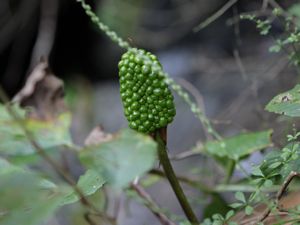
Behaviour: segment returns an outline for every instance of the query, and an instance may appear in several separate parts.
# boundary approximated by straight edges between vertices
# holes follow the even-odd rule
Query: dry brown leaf
[[[47,61],[42,60],[33,70],[29,76],[27,80],[25,85],[18,94],[14,97],[13,102],[17,102],[23,107],[31,107],[32,111],[30,112],[29,117],[37,119],[46,120],[52,120],[56,118],[58,114],[59,114],[67,110],[63,99],[64,93],[64,86],[63,81],[50,72],[49,66]]]
[[[102,127],[101,126],[97,126],[92,130],[88,136],[85,141],[85,145],[88,146],[93,145],[97,145],[110,140],[114,137],[112,136],[114,135],[107,133],[104,132]]]

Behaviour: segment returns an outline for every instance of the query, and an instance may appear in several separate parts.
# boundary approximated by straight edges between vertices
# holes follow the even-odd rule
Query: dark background
[[[122,50],[115,46],[92,25],[80,6],[75,0],[1,0],[0,5],[0,65],[1,83],[11,96],[19,90],[31,68],[41,56],[49,58],[51,67],[58,76],[65,78],[80,73],[90,80],[96,82],[105,79],[116,79],[116,65]],[[262,1],[248,1],[244,0],[238,1],[233,8],[229,10],[215,22],[205,29],[196,33],[192,31],[194,27],[222,6],[227,1],[217,0],[210,1],[198,0],[159,0],[147,1],[129,0],[123,1],[117,0],[88,1],[97,12],[101,18],[119,32],[125,39],[130,40],[133,45],[156,52],[161,52],[183,46],[193,49],[195,45],[205,46],[212,52],[230,57],[233,53],[233,48],[239,48],[242,52],[248,46],[239,44],[234,33],[234,27],[226,25],[227,20],[237,13],[256,10],[261,7]],[[40,22],[45,18],[56,24],[56,28],[48,28],[53,44],[37,50],[38,54],[33,57],[33,50],[38,38]],[[240,37],[252,40],[256,42],[260,40],[253,24],[243,21],[240,25]],[[285,7],[289,6],[292,1],[284,1]]]

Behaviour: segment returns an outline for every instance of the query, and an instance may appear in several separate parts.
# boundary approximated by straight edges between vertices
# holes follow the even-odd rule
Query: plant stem
[[[166,145],[161,135],[160,131],[157,131],[155,135],[155,140],[157,141],[158,145],[158,151],[160,162],[162,165],[167,178],[168,179],[173,190],[185,214],[189,221],[194,225],[199,224],[198,220],[193,211],[179,183],[169,159],[166,148]]]
[[[235,192],[239,191],[243,192],[247,192],[252,193],[250,192],[255,192],[256,188],[255,186],[251,185],[242,185],[238,183],[236,184],[221,184],[213,186],[208,186],[196,180],[183,176],[177,176],[177,180],[178,179],[180,183],[183,183],[190,186],[191,187],[199,189],[199,190],[205,194],[209,195],[218,193],[231,192]],[[163,178],[167,178],[164,172],[160,170],[154,169],[152,169],[149,173],[149,174],[158,176]],[[281,186],[277,185],[275,185],[269,188],[263,188],[262,191],[265,192],[277,192],[278,190]],[[290,187],[289,190],[293,190],[294,191],[298,190],[297,187]]]
[[[184,183],[190,186],[198,189],[202,192],[206,194],[213,194],[217,193],[213,188],[204,184],[199,181],[194,180],[184,176],[176,176],[179,182]],[[163,171],[159,170],[153,169],[148,173],[155,175],[165,178],[166,178],[166,175]]]
[[[235,167],[236,164],[234,160],[230,160],[227,165],[226,176],[224,180],[224,184],[229,184],[231,178],[234,171]]]

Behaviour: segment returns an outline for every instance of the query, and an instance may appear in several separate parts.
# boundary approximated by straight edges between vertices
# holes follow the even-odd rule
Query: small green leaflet
[[[276,113],[281,114],[292,117],[299,117],[300,115],[300,84],[298,84],[292,89],[286,92],[280,94],[276,96],[269,102],[265,108],[267,111]]]
[[[204,150],[208,153],[215,156],[220,157],[227,157],[234,160],[237,160],[254,152],[273,145],[270,138],[273,130],[268,130],[266,131],[240,134],[236,136],[232,137],[219,141],[213,141],[207,142],[204,146]]]
[[[138,176],[142,175],[147,171],[152,168],[156,160],[156,143],[149,137],[129,129],[123,130],[110,141],[101,143],[101,144],[88,147],[80,152],[80,159],[83,165],[90,169],[97,171],[109,184],[117,188],[121,188],[126,186]]]
[[[260,178],[266,178],[270,179],[272,178],[276,178],[280,175],[282,179],[285,179],[292,171],[299,172],[300,172],[299,158],[300,156],[300,143],[298,142],[292,142],[287,144],[284,148],[279,151],[273,151],[266,155],[264,160],[260,166],[259,170],[257,167],[255,172],[258,170],[261,172],[259,173],[253,174]]]

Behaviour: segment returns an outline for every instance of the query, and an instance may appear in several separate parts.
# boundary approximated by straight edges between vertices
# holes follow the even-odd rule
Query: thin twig
[[[193,150],[188,150],[190,151],[185,151],[175,155],[171,156],[170,157],[171,160],[176,160],[176,161],[185,159],[195,156],[202,155],[202,153],[201,152],[197,152]]]
[[[198,89],[191,83],[185,79],[180,78],[178,81],[178,83],[188,91],[195,99],[199,107],[201,107],[202,111],[204,114],[206,113],[205,108],[204,99],[202,95]]]
[[[268,0],[263,0],[262,2],[261,11],[265,11],[267,9],[269,2]]]
[[[194,28],[194,32],[197,32],[201,30],[209,25],[220,17],[230,8],[239,0],[230,0],[225,4],[216,12],[211,16]]]
[[[262,222],[266,220],[267,218],[270,219],[270,217],[286,216],[289,215],[289,211],[281,208],[280,209],[279,202],[283,196],[287,189],[290,184],[295,177],[300,177],[300,173],[293,171],[292,171],[285,180],[281,186],[277,192],[275,201],[275,205],[278,211],[276,214],[271,214],[272,208],[267,205],[267,207],[262,213],[260,216],[252,217],[248,219],[241,221],[240,225],[254,225]],[[289,221],[284,221],[284,224],[287,224],[288,222]],[[278,222],[278,217],[276,221]]]
[[[202,109],[200,109],[198,105],[192,101],[189,95],[189,94],[184,91],[183,91],[182,87],[178,84],[171,78],[169,76],[167,73],[164,73],[165,77],[165,81],[189,106],[191,110],[197,118],[201,121],[202,125],[206,130],[209,134],[217,140],[222,140],[222,137],[218,133],[213,127],[211,121],[207,118]]]
[[[239,51],[236,47],[233,52],[236,63],[241,73],[243,80],[247,80],[248,78],[245,68],[240,57]]]
[[[190,186],[198,189],[202,192],[208,194],[212,194],[216,193],[214,189],[214,188],[211,187],[198,181],[192,179],[185,176],[178,176],[178,175],[176,176],[178,180],[179,181],[186,184]],[[167,178],[167,176],[163,171],[155,169],[153,169],[148,173],[155,175],[165,178]]]
[[[151,197],[140,185],[132,183],[131,186],[131,187],[144,201],[145,206],[152,212],[163,225],[176,225],[175,223],[171,221],[168,217],[159,210],[160,208],[154,201]]]
[[[257,90],[263,87],[263,85],[271,80],[275,79],[280,73],[289,63],[288,59],[284,58],[283,56],[281,61],[281,59],[277,59],[272,62],[270,66],[267,67],[263,72],[258,74],[259,79],[260,77],[260,81],[261,82],[257,83],[256,91]],[[247,98],[253,94],[252,87],[253,86],[249,86],[242,91],[225,109],[216,116],[216,118],[221,119],[225,119],[230,117],[230,115],[233,115],[240,110],[244,103]]]
[[[113,217],[117,220],[120,214],[122,203],[122,199],[120,194],[116,194],[115,200],[114,203],[114,210]]]
[[[238,14],[239,15],[234,15],[234,16],[228,19],[227,20],[226,24],[230,26],[234,24],[239,23],[241,19],[240,18],[247,15],[255,15],[255,17],[261,17],[268,16],[272,15],[272,10],[267,10],[263,11],[259,10],[253,10],[255,11],[250,11]]]
[[[254,216],[256,217],[252,217],[244,219],[242,221],[238,221],[239,223],[239,225],[256,225],[258,224],[257,219],[260,216]],[[286,216],[288,214],[285,212],[279,212],[278,214],[274,215],[272,214],[267,217],[272,218],[276,218],[278,223],[278,217],[282,216]],[[287,222],[290,222],[288,221],[281,221],[281,223],[278,224],[277,225],[282,225],[282,223],[287,224]],[[272,225],[275,225],[275,224],[272,223]]]
[[[292,171],[285,180],[278,192],[277,191],[276,197],[275,204],[278,209],[278,204],[283,195],[286,191],[288,187],[292,180],[296,177],[300,177],[300,173],[293,171]],[[258,222],[262,222],[263,221],[268,217],[271,212],[271,209],[269,208],[268,207],[259,219]]]
[[[236,44],[236,48],[237,48],[242,44],[240,32],[240,18],[238,17],[239,15],[238,7],[235,4],[232,9],[234,17],[237,18],[235,23],[233,23],[234,32]],[[227,25],[227,22],[226,23]]]
[[[257,187],[249,185],[231,184],[222,184],[214,186],[211,186],[197,180],[184,176],[177,175],[177,178],[180,182],[190,186],[191,187],[198,189],[202,192],[206,194],[212,194],[226,192],[235,192],[239,191],[244,192],[253,192],[257,189],[255,188]],[[167,178],[164,172],[160,170],[156,169],[149,170],[149,174],[155,175],[163,178]],[[280,187],[280,186],[276,185],[269,188],[264,188],[263,187],[262,192],[277,192]]]
[[[205,110],[205,106],[203,97],[199,91],[195,86],[185,79],[179,79],[178,83],[184,88],[193,96],[196,101],[197,104],[199,108],[201,108],[203,115],[207,114],[206,113]],[[212,139],[212,135],[207,131],[209,129],[205,129],[205,127],[204,126],[204,131],[207,139],[210,140]]]
[[[276,196],[276,203],[277,207],[280,200],[283,196],[292,180],[296,177],[300,177],[300,173],[293,171],[292,171],[286,179],[283,184],[281,188],[278,192]]]
[[[91,225],[97,225],[92,219],[90,216],[92,215],[88,212],[87,212],[85,213],[84,214],[84,218],[88,224],[89,223]]]

